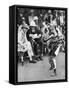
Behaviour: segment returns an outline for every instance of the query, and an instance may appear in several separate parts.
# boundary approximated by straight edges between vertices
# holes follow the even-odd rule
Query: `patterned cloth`
[[[22,28],[21,27],[23,26],[20,26],[18,30],[18,52],[21,51],[22,52],[26,52],[27,51],[29,56],[33,56],[33,53],[31,43],[27,40],[26,35],[26,34]]]

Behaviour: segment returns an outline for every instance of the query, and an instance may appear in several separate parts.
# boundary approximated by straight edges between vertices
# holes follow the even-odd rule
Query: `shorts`
[[[50,56],[56,57],[57,55],[55,53],[58,47],[59,46],[54,46],[53,49],[50,50],[49,55]]]

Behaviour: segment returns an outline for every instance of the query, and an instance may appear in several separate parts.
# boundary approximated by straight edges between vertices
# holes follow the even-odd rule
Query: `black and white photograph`
[[[67,42],[66,38],[67,32],[67,23],[66,18],[67,18],[65,9],[59,8],[37,8],[31,7],[33,8],[23,7],[17,7],[17,16],[16,21],[17,31],[17,44],[16,42],[17,50],[17,82],[35,82],[57,80],[65,80],[66,78],[66,46]]]

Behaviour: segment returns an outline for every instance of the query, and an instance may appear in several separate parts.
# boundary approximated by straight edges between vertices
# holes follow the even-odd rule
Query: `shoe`
[[[56,69],[54,69],[54,73],[55,77],[57,74],[56,73]]]
[[[57,76],[53,73],[49,76],[53,77]]]
[[[40,59],[38,58],[35,59],[38,61],[40,61]]]
[[[54,67],[50,67],[49,70],[52,70],[53,68]]]
[[[43,61],[42,57],[41,59],[40,57],[40,61]]]
[[[22,62],[22,67],[24,64],[24,62]]]
[[[40,60],[43,61],[42,57],[39,57]]]
[[[36,63],[36,61],[29,61],[29,63]]]

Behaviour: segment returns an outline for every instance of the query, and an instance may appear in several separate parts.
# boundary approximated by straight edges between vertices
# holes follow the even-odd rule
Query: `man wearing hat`
[[[42,60],[41,53],[42,55],[42,45],[41,38],[42,34],[40,30],[38,29],[36,24],[34,24],[36,23],[32,21],[30,25],[30,28],[27,33],[27,37],[28,41],[30,41],[32,45],[34,53],[35,56],[39,56],[37,57],[35,58],[38,60]],[[39,51],[41,52],[38,52],[38,49],[39,47]],[[37,54],[39,53],[39,55]],[[37,47],[38,45],[38,48]]]
[[[40,28],[38,22],[38,17],[36,16],[34,17],[34,21],[35,23],[37,28],[40,30]]]
[[[53,75],[57,76],[55,75],[57,75],[56,70],[56,59],[55,59],[58,54],[60,50],[60,48],[62,45],[63,37],[62,33],[61,33],[59,28],[57,26],[56,29],[52,27],[51,30],[51,35],[50,33],[51,37],[51,38],[49,46],[50,50],[49,55],[49,62],[51,66],[49,70],[53,70]]]
[[[29,24],[30,26],[32,21],[34,22],[34,16],[35,18],[34,14],[34,10],[32,10],[34,9],[30,10],[30,16],[28,16]]]
[[[22,21],[22,26],[28,29],[29,29],[29,27],[26,22],[25,18],[23,16]]]

